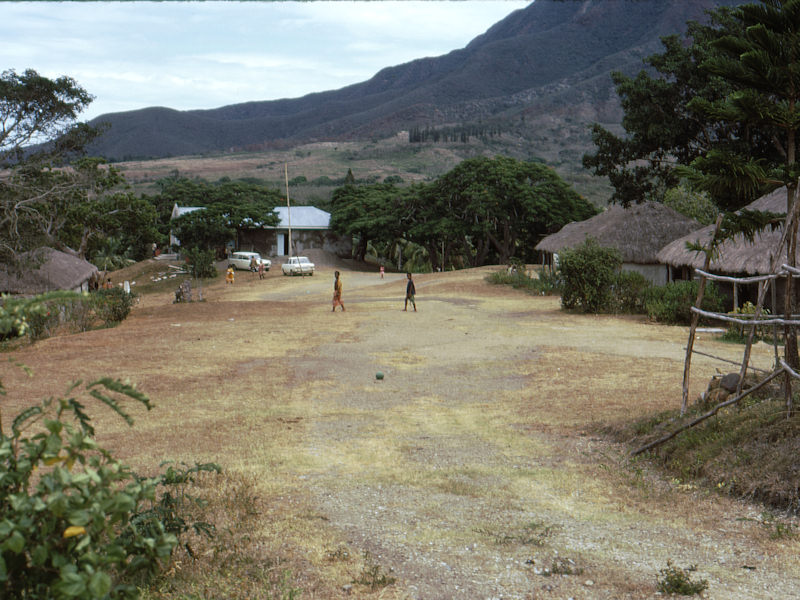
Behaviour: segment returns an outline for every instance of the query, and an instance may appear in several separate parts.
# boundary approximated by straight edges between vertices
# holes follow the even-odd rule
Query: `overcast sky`
[[[96,98],[81,118],[88,120],[100,114],[156,106],[184,109],[212,108],[241,102],[299,97],[312,92],[332,90],[369,79],[382,68],[401,64],[417,58],[442,55],[460,48],[517,9],[524,8],[532,0],[392,1],[338,1],[297,2],[0,2],[0,70],[31,68],[48,77],[71,76]]]

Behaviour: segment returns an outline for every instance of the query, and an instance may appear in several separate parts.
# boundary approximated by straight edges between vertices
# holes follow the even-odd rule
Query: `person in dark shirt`
[[[415,312],[417,311],[415,301],[415,286],[410,271],[407,275],[407,284],[405,301],[403,310],[407,312],[407,307],[409,300],[412,304],[413,308]]]

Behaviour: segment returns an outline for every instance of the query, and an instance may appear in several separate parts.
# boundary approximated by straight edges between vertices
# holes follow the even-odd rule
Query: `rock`
[[[739,381],[739,373],[730,373],[725,375],[721,378],[719,382],[719,386],[723,389],[729,392],[735,392],[737,388]]]

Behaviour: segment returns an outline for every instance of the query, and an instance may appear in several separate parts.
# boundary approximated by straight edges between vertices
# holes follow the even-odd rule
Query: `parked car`
[[[268,259],[263,259],[258,252],[248,252],[240,251],[232,253],[228,260],[228,264],[232,264],[236,269],[243,270],[250,270],[251,258],[256,257],[256,264],[263,262],[265,270],[269,270],[272,262]]]
[[[284,275],[298,275],[296,274],[304,275],[308,274],[313,276],[315,268],[314,263],[310,262],[307,257],[291,257],[287,262],[282,265],[282,270]]]

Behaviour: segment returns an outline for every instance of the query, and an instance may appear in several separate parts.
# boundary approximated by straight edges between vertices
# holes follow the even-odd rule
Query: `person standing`
[[[264,279],[265,273],[265,269],[264,262],[262,259],[258,264],[258,269],[259,279]]]
[[[413,281],[412,276],[409,271],[407,274],[407,284],[405,301],[403,310],[407,312],[407,307],[409,300],[412,304],[415,313],[417,311],[415,303],[415,285]]]
[[[385,268],[382,264],[380,267],[380,278],[383,279],[384,279]]]
[[[228,268],[226,272],[226,285],[229,284],[233,284],[234,282],[234,268],[232,264],[228,266]]]
[[[339,271],[335,271],[334,291],[333,295],[332,304],[332,312],[335,312],[336,307],[339,306],[341,307],[342,311],[346,311],[342,301],[342,283]]]

